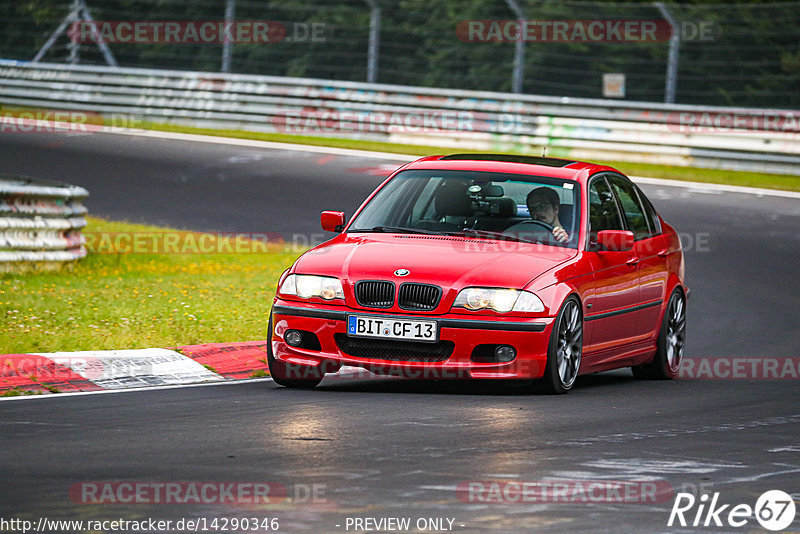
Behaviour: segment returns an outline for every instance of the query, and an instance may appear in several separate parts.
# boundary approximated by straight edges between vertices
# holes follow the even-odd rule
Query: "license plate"
[[[359,316],[349,315],[348,320],[348,336],[409,340],[413,341],[436,342],[438,337],[437,321],[421,320],[413,320],[378,317]]]

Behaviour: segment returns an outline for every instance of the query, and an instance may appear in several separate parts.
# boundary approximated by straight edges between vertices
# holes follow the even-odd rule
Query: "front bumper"
[[[276,299],[273,308],[273,331],[270,335],[273,354],[276,359],[293,365],[319,367],[331,371],[343,365],[360,367],[377,373],[416,378],[440,379],[451,378],[482,378],[535,379],[543,377],[547,356],[547,349],[554,317],[538,317],[534,319],[481,317],[460,314],[432,315],[383,313],[373,310],[358,310],[337,306],[313,305]],[[364,354],[365,350],[353,351],[347,342],[347,316],[353,314],[435,320],[439,326],[439,343],[454,345],[448,357],[440,361],[413,361],[393,356],[389,359]],[[517,351],[517,357],[509,363],[474,361],[475,349],[480,345],[501,345],[512,345]],[[312,349],[292,347],[285,342],[284,334],[289,328],[314,333],[320,345]],[[395,341],[401,346],[409,342]]]

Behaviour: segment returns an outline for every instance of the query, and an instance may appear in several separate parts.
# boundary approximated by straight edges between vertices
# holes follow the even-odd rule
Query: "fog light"
[[[514,360],[516,356],[516,351],[514,347],[507,345],[498,345],[495,350],[495,357],[498,362],[510,362]]]
[[[284,339],[289,346],[298,347],[302,344],[303,338],[302,334],[296,330],[287,330],[284,336]]]

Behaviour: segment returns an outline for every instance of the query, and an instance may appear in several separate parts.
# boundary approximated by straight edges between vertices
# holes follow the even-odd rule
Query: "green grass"
[[[12,397],[21,396],[40,395],[44,393],[43,391],[39,390],[24,390],[17,388],[12,388],[1,393],[0,392],[0,397]]]
[[[114,254],[95,236],[137,233],[171,232],[167,229],[88,218],[89,224],[84,232],[96,237],[91,247],[107,253],[93,253],[67,268],[54,272],[0,273],[0,353],[44,352],[158,347],[217,342],[232,342],[264,339],[271,302],[279,276],[302,251],[281,247],[241,247],[237,250],[257,250],[252,253]]]

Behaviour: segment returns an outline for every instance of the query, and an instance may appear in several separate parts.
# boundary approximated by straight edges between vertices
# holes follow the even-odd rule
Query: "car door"
[[[633,340],[635,330],[635,310],[639,302],[639,284],[635,250],[621,251],[598,250],[596,244],[598,230],[626,230],[616,198],[605,176],[599,175],[591,178],[587,189],[589,197],[589,243],[587,247],[587,254],[591,262],[594,278],[592,296],[585,299],[584,320],[591,323],[589,346],[585,347],[585,353],[603,352],[617,347],[622,343]],[[605,353],[606,357],[613,357],[614,353]],[[606,358],[600,355],[598,362]]]
[[[618,199],[627,229],[634,233],[634,246],[633,251],[638,261],[636,268],[639,280],[639,305],[635,313],[636,319],[633,329],[634,336],[648,337],[656,331],[659,324],[661,306],[665,297],[667,278],[667,240],[661,233],[657,219],[651,206],[643,199],[643,195],[634,184],[621,175],[609,175],[608,179]]]

